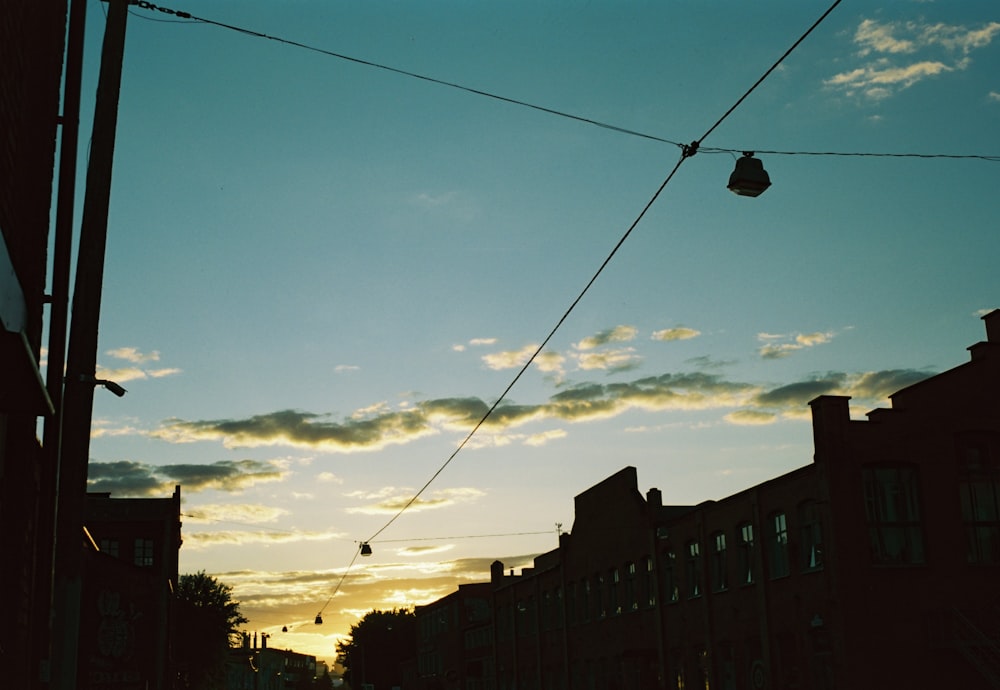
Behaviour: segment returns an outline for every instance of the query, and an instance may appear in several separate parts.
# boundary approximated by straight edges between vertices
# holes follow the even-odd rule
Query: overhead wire
[[[230,30],[322,54],[331,57],[444,86],[484,97],[589,124],[620,133],[681,147],[681,155],[664,180],[542,342],[518,371],[509,384],[444,462],[409,500],[380,528],[365,541],[360,543],[329,598],[317,615],[317,622],[321,622],[321,615],[339,591],[361,552],[410,508],[451,463],[492,415],[580,302],[671,181],[685,160],[697,154],[700,150],[713,153],[735,153],[746,149],[701,148],[701,142],[713,133],[832,12],[842,1],[837,0],[792,44],[778,60],[711,125],[699,139],[686,144],[521,100],[499,95],[480,89],[324,49],[318,47],[182,12],[156,6],[144,0],[129,0],[130,4]],[[980,159],[993,162],[1000,161],[999,156],[939,154],[777,151],[758,151],[778,155],[846,156],[920,158]]]
[[[439,85],[502,102],[587,124],[618,133],[674,146],[683,150],[685,144],[667,138],[523,100],[498,94],[482,89],[369,60],[352,56],[289,39],[215,20],[196,16],[188,12],[159,6],[144,0],[129,0],[130,4],[146,10],[156,11],[179,18],[171,20],[147,17],[136,13],[131,14],[149,21],[179,24],[204,24],[306,50],[338,59]],[[821,156],[976,159],[1000,163],[1000,156],[984,155],[903,153],[779,151],[749,147],[756,152],[772,155],[798,155]],[[760,83],[769,75],[769,70],[701,138],[706,138],[742,101]],[[800,42],[833,10],[832,6],[785,54],[776,65],[795,49]],[[716,153],[740,153],[749,149],[743,147],[738,149],[724,148],[706,148],[701,151]]]
[[[559,319],[542,342],[534,351],[501,394],[446,460],[414,495],[407,503],[367,540],[361,546],[366,546],[391,525],[416,502],[423,493],[450,464],[488,419],[535,360],[598,278],[647,213],[677,172],[685,160],[696,155],[701,141],[712,133],[788,56],[802,41],[811,32],[840,4],[841,0],[835,0],[833,4],[765,73],[705,133],[701,138],[683,147],[681,155],[664,180],[577,296]],[[360,546],[347,570],[351,568],[361,550]]]

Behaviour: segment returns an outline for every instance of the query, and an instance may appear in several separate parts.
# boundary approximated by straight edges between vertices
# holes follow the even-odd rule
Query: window
[[[865,509],[868,526],[871,556],[874,563],[889,565],[920,564],[924,562],[923,535],[920,521],[917,476],[915,468],[907,466],[877,466],[863,469]]]
[[[661,564],[663,576],[663,592],[666,601],[671,603],[679,601],[679,589],[677,580],[676,565],[676,555],[672,549],[668,549],[663,552],[662,557]]]
[[[960,449],[960,487],[962,516],[965,527],[968,563],[1000,565],[1000,464],[997,457],[990,453],[988,438],[968,439]]]
[[[583,623],[589,620],[590,610],[590,598],[591,586],[589,580],[585,579],[581,580],[580,593],[580,619]]]
[[[711,537],[712,552],[711,557],[711,578],[713,591],[724,591],[728,588],[727,579],[726,540],[724,532],[716,532]]]
[[[594,585],[592,589],[592,593],[594,601],[595,611],[594,615],[596,619],[604,618],[607,614],[607,610],[605,606],[604,577],[598,572],[594,577]]]
[[[565,604],[566,608],[567,624],[572,625],[576,623],[576,582],[568,582],[566,588],[566,599]]]
[[[789,575],[789,548],[786,516],[782,511],[770,515],[768,519],[769,530],[768,541],[768,553],[769,575],[772,579]]]
[[[656,584],[654,562],[652,556],[645,556],[646,569],[645,582],[645,598],[646,606],[651,608],[656,606],[657,595],[656,592]]]
[[[634,611],[639,609],[638,600],[636,590],[636,566],[634,562],[627,562],[626,567],[625,594],[624,606],[626,611]]]
[[[106,538],[101,540],[99,546],[100,551],[114,557],[119,557],[119,543],[117,539]]]
[[[806,571],[815,571],[823,568],[823,541],[819,509],[817,501],[806,501],[799,506],[799,520],[801,535],[801,570]]]
[[[737,529],[738,541],[738,572],[741,584],[752,584],[754,581],[754,550],[755,546],[754,529],[752,524],[748,522],[739,525]]]
[[[149,539],[137,538],[135,541],[134,560],[134,564],[141,567],[149,567],[153,565],[154,559],[153,541]]]
[[[618,615],[622,611],[619,599],[619,595],[620,573],[618,568],[613,568],[609,571],[608,578],[608,613],[611,615]]]
[[[687,568],[687,591],[689,597],[697,597],[701,595],[701,584],[702,576],[700,550],[700,545],[698,541],[692,540],[687,543],[686,548],[687,560],[686,564]]]

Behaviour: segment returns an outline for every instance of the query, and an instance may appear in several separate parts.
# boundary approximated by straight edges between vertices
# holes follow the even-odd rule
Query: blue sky
[[[672,504],[719,498],[812,461],[808,400],[822,393],[851,394],[858,419],[900,387],[965,361],[964,348],[984,337],[979,315],[999,305],[996,160],[803,155],[808,152],[1000,155],[1000,12],[988,1],[843,3],[687,159],[621,248],[490,420],[407,511],[373,540],[374,556],[356,562],[330,601],[360,542],[374,535],[439,469],[569,307],[677,163],[679,146],[703,135],[827,8],[827,3],[649,2],[354,2],[215,0],[165,6],[314,49],[133,7],[128,22],[100,333],[99,374],[129,388],[123,399],[97,392],[90,469],[91,487],[118,495],[167,496],[179,482],[184,498],[183,573],[204,569],[233,586],[253,629],[275,634],[272,643],[332,659],[335,640],[366,610],[431,602],[464,581],[484,579],[494,558],[516,568],[556,545],[556,525],[572,528],[573,496],[628,464],[638,467],[641,491],[656,485]],[[774,185],[757,199],[736,197],[725,188],[736,156],[711,148],[758,151]],[[89,6],[83,141],[87,140],[105,14],[96,1]],[[648,135],[636,136],[318,52],[328,51]]]

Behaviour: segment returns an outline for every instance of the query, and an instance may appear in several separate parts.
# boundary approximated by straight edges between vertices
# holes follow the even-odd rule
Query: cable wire
[[[351,56],[284,38],[214,20],[195,16],[187,12],[159,6],[143,0],[129,0],[129,4],[151,11],[156,11],[179,18],[174,20],[150,18],[136,13],[130,13],[148,21],[179,24],[206,24],[321,54],[327,56],[456,89],[502,102],[527,108],[627,135],[684,148],[684,144],[659,136],[540,105],[399,68]],[[741,153],[750,149],[760,154],[857,157],[874,157],[972,159],[1000,162],[1000,156],[982,155],[857,152],[822,152],[765,150],[751,147],[743,147],[738,149],[718,148],[704,148],[698,150],[713,153]],[[706,133],[701,137],[703,141],[758,86],[839,3],[835,3]]]

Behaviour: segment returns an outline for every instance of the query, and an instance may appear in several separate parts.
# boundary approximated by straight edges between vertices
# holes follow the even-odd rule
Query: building
[[[728,497],[689,506],[664,506],[659,489],[639,493],[635,468],[627,467],[576,497],[572,532],[561,535],[558,548],[535,558],[532,568],[507,574],[499,561],[492,568],[495,685],[496,690],[662,689],[719,688],[726,690],[946,687],[1000,688],[1000,453],[1000,309],[984,316],[988,340],[972,345],[970,361],[892,394],[890,408],[870,411],[865,420],[851,420],[848,397],[822,396],[810,402],[815,451],[812,463]]]
[[[4,611],[0,633],[0,661],[6,687],[29,688],[44,684],[49,671],[49,605],[51,594],[56,468],[52,444],[43,448],[37,436],[39,417],[50,427],[56,407],[53,394],[62,381],[48,390],[39,369],[46,299],[47,260],[57,136],[60,129],[60,92],[66,31],[67,1],[41,2],[30,0],[6,0],[0,4],[0,156],[0,359],[4,370],[0,380],[0,518],[5,530],[4,556],[0,565],[0,611]]]
[[[493,588],[491,583],[459,584],[458,590],[428,605],[416,607],[415,612],[418,635],[416,687],[425,690],[444,690],[448,688],[461,688],[465,690],[486,690],[492,687],[493,675]]]
[[[266,633],[261,635],[259,648],[257,634],[244,633],[241,646],[230,650],[227,666],[226,690],[297,690],[314,687],[317,676],[317,662],[315,656],[303,654],[288,650],[268,647],[267,641],[269,637]]]
[[[165,690],[173,687],[170,657],[170,636],[173,620],[173,595],[177,588],[179,550],[181,545],[180,490],[178,485],[170,498],[113,498],[107,493],[87,494],[85,526],[93,541],[84,561],[84,583],[81,601],[81,620],[78,687],[140,687]]]

